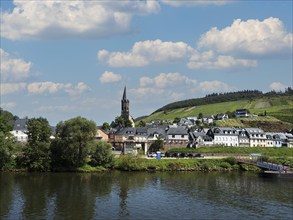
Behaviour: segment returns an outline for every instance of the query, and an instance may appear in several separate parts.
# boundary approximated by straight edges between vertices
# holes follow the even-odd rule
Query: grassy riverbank
[[[259,171],[260,169],[254,166],[242,164],[238,164],[237,159],[233,157],[229,157],[221,159],[160,159],[162,160],[140,158],[136,157],[123,156],[115,159],[114,169],[126,171],[205,171],[203,172],[212,171]],[[285,165],[293,168],[293,158],[274,158],[272,159],[268,158],[268,161]]]
[[[191,148],[182,148],[172,149],[167,152],[171,152],[190,153],[202,153],[206,155],[212,155],[210,154],[219,155],[227,155],[231,154],[236,155],[247,155],[247,156],[252,153],[260,153],[264,156],[271,157],[293,157],[293,148],[281,147],[282,148],[264,147],[232,147],[224,146],[222,147],[203,147],[195,149]]]

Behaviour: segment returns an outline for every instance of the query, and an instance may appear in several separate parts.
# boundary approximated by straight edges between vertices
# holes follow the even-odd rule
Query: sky
[[[291,0],[248,1],[240,0],[215,1],[199,0],[195,1],[145,0],[102,1],[38,0],[1,0],[1,107],[20,117],[46,117],[51,125],[79,116],[95,121],[99,126],[104,122],[111,123],[121,112],[121,100],[125,85],[127,89],[127,97],[130,102],[130,114],[135,118],[150,114],[159,108],[172,102],[188,99],[203,97],[207,94],[256,89],[265,92],[273,90],[282,91],[293,84],[292,19],[293,4]]]

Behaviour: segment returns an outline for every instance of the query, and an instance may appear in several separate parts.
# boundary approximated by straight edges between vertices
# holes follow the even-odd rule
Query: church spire
[[[130,119],[129,118],[129,101],[126,96],[126,85],[124,88],[123,96],[121,102],[121,116],[126,120]]]
[[[122,100],[127,100],[126,93],[126,85],[124,88],[123,96]]]

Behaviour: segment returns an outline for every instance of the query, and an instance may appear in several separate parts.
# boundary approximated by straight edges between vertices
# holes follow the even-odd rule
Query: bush
[[[113,164],[114,158],[112,152],[112,145],[103,141],[99,141],[96,147],[96,149],[95,151],[91,157],[90,165],[94,166],[98,166],[111,167]]]
[[[227,157],[229,158],[225,158],[224,161],[228,163],[232,166],[236,164],[238,163],[236,162],[238,162],[236,158],[232,157]]]
[[[231,167],[230,163],[226,162],[222,162],[220,163],[220,167],[221,167],[225,169],[231,169]]]

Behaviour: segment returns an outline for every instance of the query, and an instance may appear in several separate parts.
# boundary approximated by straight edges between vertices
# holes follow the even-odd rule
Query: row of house
[[[244,128],[222,127],[217,127],[198,131],[190,131],[186,126],[158,126],[154,127],[132,128],[122,128],[116,132],[110,132],[108,141],[112,144],[115,149],[127,152],[138,149],[143,149],[146,154],[150,146],[155,140],[160,139],[164,141],[164,149],[167,150],[171,148],[183,148],[188,147],[193,148],[213,146],[262,147],[293,147],[293,133],[265,132],[259,128]]]
[[[214,127],[214,128],[191,131],[188,126],[172,125],[165,125],[161,126],[129,127],[106,132],[99,128],[98,129],[96,135],[97,139],[106,141],[112,144],[113,147],[117,150],[121,150],[125,152],[141,149],[146,153],[147,153],[151,145],[154,141],[159,139],[164,142],[164,149],[167,150],[173,148],[183,148],[188,147],[193,148],[213,146],[229,146],[252,147],[293,147],[293,132],[289,133],[273,132],[265,132],[259,128],[245,128],[223,127]],[[27,118],[23,119],[18,119],[13,122],[13,129],[12,133],[19,142],[26,142],[28,137],[27,134]]]

